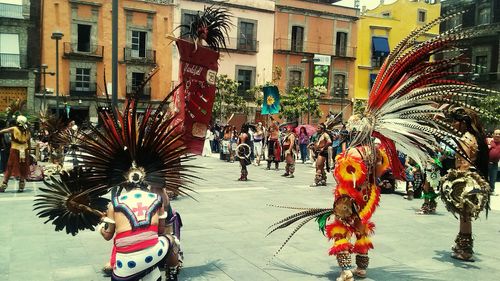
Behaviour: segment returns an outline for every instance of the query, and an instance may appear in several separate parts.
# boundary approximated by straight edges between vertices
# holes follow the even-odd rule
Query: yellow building
[[[112,19],[112,1],[106,0],[44,0],[42,6],[42,19],[41,62],[48,65],[49,71],[55,71],[56,62],[59,61],[59,111],[62,115],[79,123],[86,121],[97,122],[96,97],[101,101],[99,105],[104,105],[106,88],[111,95]],[[133,93],[147,75],[156,66],[160,68],[157,74],[150,80],[141,93],[141,99],[145,101],[161,101],[171,88],[172,54],[171,41],[167,37],[173,30],[173,5],[171,1],[157,0],[120,0],[118,4],[118,99],[121,104],[127,95]],[[52,112],[56,112],[56,77],[47,75],[46,80],[47,94],[36,94],[35,109],[40,108],[40,103],[46,103]],[[56,42],[53,35],[55,31],[63,34],[59,42],[58,58],[56,61]]]
[[[441,5],[439,0],[399,0],[391,4],[386,4],[381,0],[381,4],[373,10],[362,10],[360,19],[358,22],[358,33],[355,78],[355,99],[367,99],[369,92],[381,65],[384,61],[390,51],[405,37],[413,30],[426,24],[440,16],[440,9]],[[433,37],[439,33],[439,25],[437,25],[422,36],[422,41]]]

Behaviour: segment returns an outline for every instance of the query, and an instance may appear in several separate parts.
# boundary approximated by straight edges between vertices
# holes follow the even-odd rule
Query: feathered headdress
[[[231,27],[230,19],[230,15],[227,9],[223,8],[216,8],[213,6],[205,7],[203,12],[199,11],[194,17],[191,23],[182,25],[179,26],[188,30],[180,36],[187,36],[197,45],[201,45],[205,41],[208,47],[217,51],[221,49],[226,49],[226,39],[228,36],[228,32]]]
[[[396,148],[422,165],[426,161],[428,153],[442,142],[449,146],[462,156],[467,159],[458,142],[461,134],[448,123],[444,121],[446,110],[441,105],[445,104],[461,106],[483,114],[489,114],[463,101],[465,99],[475,100],[496,92],[459,80],[460,75],[465,73],[451,70],[457,66],[472,66],[465,61],[464,49],[473,38],[483,33],[488,33],[491,27],[476,27],[472,29],[452,29],[422,43],[417,43],[418,39],[432,27],[463,13],[461,12],[439,18],[414,31],[400,42],[389,55],[383,64],[371,90],[365,112],[358,121],[350,123],[351,127],[357,128],[357,134],[351,143],[352,147],[364,144],[372,144],[372,137],[378,138],[386,148],[392,163],[393,172],[397,177],[404,173],[397,160]]]
[[[78,148],[82,153],[79,157],[81,161],[77,170],[61,175],[61,179],[51,178],[51,181],[46,181],[47,188],[41,188],[42,194],[36,197],[35,210],[39,211],[38,216],[47,218],[46,222],[52,221],[58,231],[66,228],[67,232],[74,235],[81,229],[92,229],[99,221],[99,217],[106,208],[100,203],[105,203],[101,197],[116,187],[137,186],[143,188],[158,189],[166,189],[177,194],[186,192],[179,188],[190,189],[184,185],[190,182],[190,177],[195,177],[188,173],[188,166],[182,164],[191,157],[186,155],[186,148],[181,139],[182,135],[174,133],[175,126],[171,126],[172,117],[164,112],[163,109],[169,97],[177,87],[154,109],[150,104],[141,117],[137,111],[137,100],[133,97],[126,100],[124,108],[121,113],[117,107],[113,113],[105,112],[100,112],[100,118],[103,124],[101,128],[91,126],[90,131],[79,134]]]

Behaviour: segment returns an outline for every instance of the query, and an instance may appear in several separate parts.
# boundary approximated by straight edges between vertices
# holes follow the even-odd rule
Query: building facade
[[[89,121],[96,122],[98,105],[96,99],[104,101],[106,89],[111,96],[112,26],[112,1],[98,0],[44,0],[42,12],[42,36],[41,40],[42,54],[42,63],[47,64],[51,70],[55,71],[56,55],[59,63],[59,110],[62,115],[79,122]],[[173,31],[173,0],[120,0],[118,4],[118,99],[121,104],[127,95],[134,93],[143,80],[155,66],[160,69],[144,88],[140,94],[141,99],[151,101],[161,101],[171,88],[172,56],[169,35]],[[48,95],[37,95],[36,107],[46,102],[54,113],[56,109],[56,76],[46,77]],[[59,50],[56,54],[56,40],[51,39],[54,31],[62,32],[63,36],[59,43]]]
[[[238,90],[239,94],[251,101],[253,97],[248,96],[247,91],[255,86],[262,85],[272,80],[273,64],[273,33],[275,6],[273,0],[230,0],[226,1],[198,0],[181,0],[176,7],[174,26],[190,23],[193,16],[206,7],[211,5],[227,8],[231,16],[232,27],[228,35],[228,42],[227,51],[221,52],[218,75],[224,74],[240,83]],[[249,108],[248,121],[253,121],[255,114],[256,104],[249,102]],[[172,75],[173,84],[178,82],[178,65],[174,63]],[[187,30],[179,28],[175,32],[175,37],[181,37]],[[177,49],[173,46],[173,60],[178,61],[179,57]]]
[[[440,16],[440,5],[439,0],[399,0],[391,4],[386,4],[381,0],[379,6],[372,10],[362,9],[361,16],[358,25],[359,30],[358,35],[358,42],[357,57],[355,99],[366,100],[380,68],[390,51],[394,47],[413,30],[426,24]],[[439,26],[435,26],[422,36],[420,40],[423,41],[431,38],[435,36],[439,33]]]
[[[0,110],[4,110],[13,101],[18,100],[27,100],[27,109],[33,111],[34,109],[34,96],[36,84],[35,74],[33,70],[40,65],[40,49],[38,44],[40,36],[39,28],[40,1],[18,0],[0,0]]]
[[[470,40],[471,44],[466,51],[467,56],[470,58],[470,62],[474,65],[473,69],[460,69],[463,71],[473,71],[471,77],[464,77],[464,79],[473,81],[474,83],[484,87],[499,90],[500,86],[500,1],[496,0],[448,0],[442,3],[441,14],[447,14],[451,11],[455,10],[459,7],[466,12],[450,21],[441,24],[441,31],[445,31],[460,25],[464,28],[478,27],[476,28],[488,27],[489,32]]]
[[[321,111],[324,115],[318,120],[311,120],[311,123],[316,123],[325,119],[329,113],[337,114],[343,111],[343,117],[346,121],[352,111],[352,99],[354,95],[354,74],[357,44],[358,24],[358,18],[359,10],[351,8],[334,5],[338,1],[328,0],[307,1],[303,0],[276,0],[276,11],[274,29],[274,65],[281,69],[282,75],[278,83],[281,92],[284,93],[296,86],[322,86],[326,87],[326,93],[322,95],[319,101]],[[307,122],[307,118],[303,117],[301,122]]]

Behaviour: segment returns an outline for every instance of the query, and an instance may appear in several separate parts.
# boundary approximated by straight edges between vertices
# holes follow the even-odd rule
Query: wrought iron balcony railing
[[[152,64],[156,64],[156,51],[154,50],[136,50],[125,46],[124,51],[124,62],[137,63]]]
[[[95,82],[72,81],[71,81],[70,84],[70,96],[81,97],[95,97],[97,93],[97,86]]]
[[[232,50],[242,52],[253,53],[257,53],[259,50],[259,42],[258,40],[242,38],[229,38],[227,46],[228,50]]]
[[[307,53],[329,55],[340,57],[355,58],[356,54],[356,47],[336,45],[318,42],[303,41],[299,41],[283,38],[276,38],[274,44],[274,49],[277,50],[293,52],[298,53]]]
[[[150,100],[151,98],[151,87],[149,86],[145,86],[139,93],[135,93],[137,92],[137,87],[135,86],[127,86],[126,89],[127,97],[129,97],[133,94],[139,94],[139,100]]]
[[[65,42],[63,47],[64,55],[64,56],[69,58],[72,57],[76,57],[80,58],[85,57],[89,57],[93,58],[102,59],[103,58],[104,50],[104,46],[98,45],[88,45],[82,46],[77,43],[75,43]]]

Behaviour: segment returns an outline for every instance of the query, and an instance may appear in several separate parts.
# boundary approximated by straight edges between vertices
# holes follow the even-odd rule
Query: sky
[[[369,9],[372,9],[378,6],[380,2],[380,0],[360,0],[360,5],[359,7],[361,10],[362,6],[366,6],[368,10]],[[354,7],[354,0],[343,0],[341,1],[336,3],[336,5],[340,5],[350,7]],[[395,0],[385,0],[384,3],[387,4],[392,3],[397,1]]]

